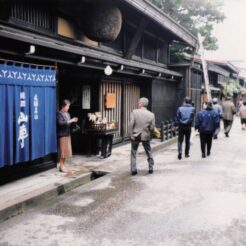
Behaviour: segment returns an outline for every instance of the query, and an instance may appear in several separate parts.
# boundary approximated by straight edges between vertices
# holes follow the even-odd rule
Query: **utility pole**
[[[200,51],[201,58],[203,70],[205,86],[205,89],[207,93],[207,97],[210,102],[211,99],[211,93],[209,83],[208,71],[207,67],[207,63],[204,57],[204,50],[202,41],[203,41],[200,33],[198,33],[198,39],[200,48],[199,52]]]

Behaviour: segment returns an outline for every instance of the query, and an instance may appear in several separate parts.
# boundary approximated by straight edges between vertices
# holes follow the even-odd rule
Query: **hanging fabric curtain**
[[[56,71],[50,68],[35,68],[14,65],[9,65],[5,64],[0,64],[0,97],[2,100],[0,107],[1,111],[0,124],[0,167],[17,163],[21,163],[43,157],[46,155],[57,151],[56,142],[56,84],[55,75]]]

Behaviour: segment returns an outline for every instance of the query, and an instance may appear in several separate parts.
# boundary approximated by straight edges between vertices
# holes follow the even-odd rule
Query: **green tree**
[[[217,38],[212,36],[213,24],[222,22],[224,20],[225,16],[220,8],[224,5],[223,4],[222,0],[151,0],[153,3],[173,18],[180,24],[189,30],[193,34],[196,36],[199,31],[204,39],[203,45],[205,49],[210,50],[215,50],[218,48],[217,43]]]
[[[233,96],[233,94],[244,93],[245,90],[244,89],[240,84],[239,80],[237,79],[230,79],[228,83],[225,84],[223,90],[223,94],[227,96]]]

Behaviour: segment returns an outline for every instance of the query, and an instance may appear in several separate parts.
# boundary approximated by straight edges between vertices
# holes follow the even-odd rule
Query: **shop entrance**
[[[71,101],[71,104],[69,112],[72,117],[78,117],[78,124],[82,130],[72,135],[72,141],[73,153],[86,154],[89,152],[88,148],[88,144],[89,140],[86,133],[86,129],[88,118],[88,112],[99,112],[99,101],[98,97],[99,89],[100,74],[95,71],[88,69],[80,68],[69,66],[60,65],[58,69],[59,73],[59,77],[57,105],[57,110],[59,110],[59,105],[63,99],[67,99]]]
[[[118,125],[118,130],[115,135],[114,142],[122,142],[129,137],[129,133],[130,117],[132,110],[137,108],[137,104],[140,97],[140,89],[139,85],[133,83],[129,83],[122,81],[116,81],[110,82],[106,81],[102,81],[100,88],[100,110],[105,118],[110,122],[115,121]],[[106,104],[105,97],[108,94],[106,93],[115,94],[115,106],[109,109]]]
[[[114,137],[113,140],[113,144],[120,143],[128,139],[129,137],[129,132],[130,116],[133,109],[137,108],[137,104],[140,97],[140,86],[136,83],[130,82],[126,82],[123,78],[117,79],[110,78],[109,80],[106,80],[101,71],[92,70],[83,68],[60,66],[59,69],[58,102],[65,98],[69,99],[72,103],[69,111],[72,117],[78,117],[78,123],[81,127],[81,132],[72,136],[73,153],[77,153],[86,154],[91,153],[90,147],[91,140],[91,136],[88,132],[88,113],[94,113],[99,112],[102,121],[109,125],[113,125],[117,128],[113,132]]]

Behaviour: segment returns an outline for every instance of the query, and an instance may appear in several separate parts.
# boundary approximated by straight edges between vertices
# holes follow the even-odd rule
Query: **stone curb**
[[[28,209],[52,200],[61,195],[89,182],[93,180],[93,171],[76,177],[70,177],[74,179],[69,179],[66,183],[62,184],[56,184],[41,189],[32,194],[28,194],[29,197],[25,198],[21,201],[20,201],[15,204],[0,210],[0,223],[10,218],[23,213]],[[173,144],[177,142],[177,138],[173,138],[164,142],[162,142],[156,146],[152,146],[152,151],[155,152]],[[95,175],[102,176],[107,173],[99,170],[95,172]],[[139,154],[144,154],[144,151],[140,151]]]
[[[10,218],[23,213],[28,209],[38,205],[44,204],[44,203],[49,201],[61,195],[78,187],[91,181],[92,179],[92,172],[86,174],[84,174],[78,177],[63,184],[58,184],[51,186],[45,188],[40,190],[35,194],[31,197],[22,201],[17,202],[17,203],[6,208],[1,210],[0,213],[0,222],[2,222]]]

